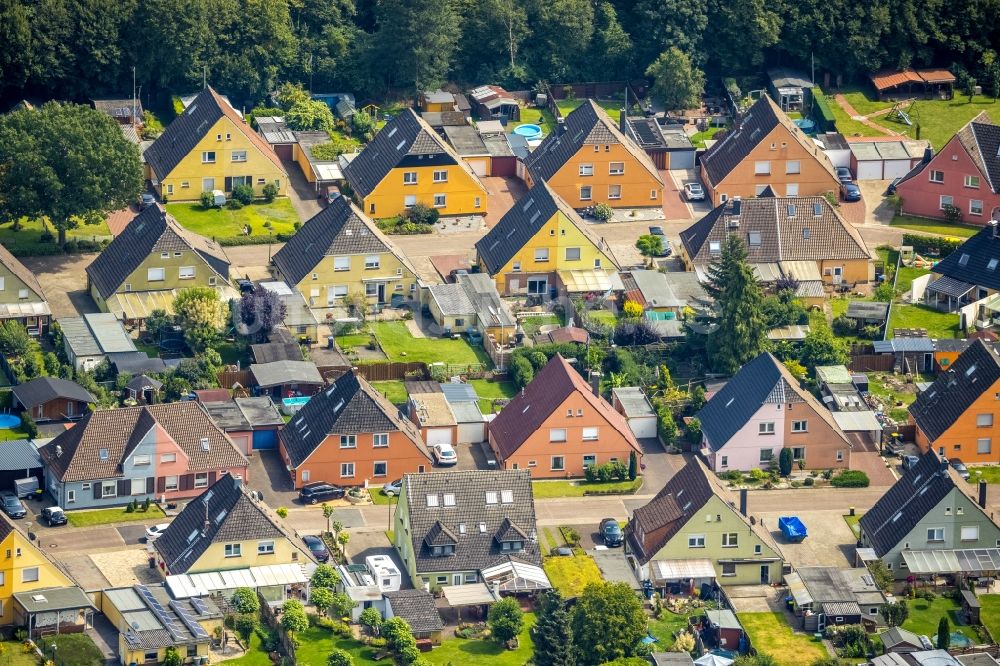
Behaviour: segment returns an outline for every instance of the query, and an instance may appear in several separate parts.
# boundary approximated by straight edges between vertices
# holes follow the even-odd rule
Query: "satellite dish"
[[[137,622],[133,621],[131,624],[131,628],[137,632],[140,628],[140,624]]]

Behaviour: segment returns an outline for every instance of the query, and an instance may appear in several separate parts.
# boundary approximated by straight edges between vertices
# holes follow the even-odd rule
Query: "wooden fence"
[[[231,389],[237,384],[245,388],[250,386],[251,380],[251,374],[249,370],[223,370],[217,374],[218,383],[221,388]]]
[[[852,372],[888,372],[892,371],[895,365],[895,356],[891,354],[852,354],[847,368]]]
[[[428,379],[430,375],[427,364],[421,362],[360,362],[355,365],[359,374],[369,381],[382,381],[403,380],[408,378],[421,379]]]

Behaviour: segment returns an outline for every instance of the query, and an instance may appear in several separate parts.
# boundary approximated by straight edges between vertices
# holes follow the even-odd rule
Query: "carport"
[[[712,561],[708,559],[687,559],[685,560],[654,560],[649,563],[650,580],[656,589],[667,590],[672,594],[693,594],[699,590],[703,584],[713,584],[716,579],[716,572]]]
[[[80,587],[49,588],[13,593],[15,622],[19,626],[27,626],[30,637],[66,633],[82,633],[92,622],[92,615],[96,609],[88,596]]]
[[[443,587],[444,599],[448,606],[456,612],[458,621],[462,622],[462,609],[471,607],[476,609],[472,614],[477,617],[485,617],[487,608],[498,600],[491,589],[484,583],[477,583],[473,584],[451,585]]]
[[[7,440],[0,449],[0,488],[13,489],[15,480],[34,476],[38,481],[39,487],[43,487],[44,481],[42,464],[35,444],[28,440]]]
[[[604,580],[611,583],[624,583],[630,586],[633,590],[640,591],[641,587],[638,579],[623,551],[624,549],[616,548],[612,549],[603,547],[599,547],[590,552],[598,567]]]

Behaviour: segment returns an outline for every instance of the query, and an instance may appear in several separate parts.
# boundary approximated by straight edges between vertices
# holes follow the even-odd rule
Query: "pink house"
[[[985,224],[992,219],[1000,219],[1000,126],[995,125],[984,111],[958,131],[929,162],[921,162],[897,184],[896,190],[901,199],[903,213],[922,217],[944,219],[946,206],[953,205],[961,211],[963,223]]]

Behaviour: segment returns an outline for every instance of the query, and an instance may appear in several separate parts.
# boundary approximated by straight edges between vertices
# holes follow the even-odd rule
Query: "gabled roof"
[[[547,136],[535,150],[531,152],[524,163],[536,179],[549,180],[585,145],[622,145],[636,161],[652,175],[654,179],[662,184],[662,180],[650,157],[630,138],[625,136],[603,108],[589,98],[565,117],[562,125]]]
[[[702,432],[710,447],[717,451],[726,445],[729,441],[759,410],[765,404],[807,403],[847,443],[847,438],[836,423],[828,409],[821,405],[811,393],[801,388],[799,383],[783,364],[769,352],[763,352],[741,368],[733,378],[703,406],[696,416],[702,425]]]
[[[480,570],[505,561],[511,554],[527,563],[540,566],[541,562],[537,539],[535,510],[529,472],[525,470],[498,470],[488,471],[463,470],[440,474],[406,474],[403,479],[403,488],[406,498],[399,506],[408,512],[410,538],[418,572],[461,571]],[[518,533],[525,535],[521,552],[504,551],[498,537],[501,533],[514,541],[509,525],[516,525]],[[454,555],[433,556],[432,545],[454,545]],[[438,543],[446,529],[449,541]]]
[[[93,403],[97,402],[96,398],[81,386],[71,381],[54,377],[38,377],[27,382],[16,386],[12,390],[15,397],[19,403],[29,410],[55,399],[60,398],[88,403]]]
[[[764,94],[745,114],[738,125],[723,139],[712,146],[701,159],[701,163],[711,185],[716,185],[726,178],[776,127],[783,126],[805,151],[813,156],[832,177],[836,177],[834,168],[828,156],[797,127],[778,107],[768,95]]]
[[[972,342],[944,372],[940,373],[930,387],[920,393],[908,409],[917,426],[927,437],[931,444],[959,420],[965,420],[971,428],[975,426],[975,414],[966,413],[983,393],[995,391],[994,386],[1000,379],[1000,358],[994,350],[983,341],[977,339]]]
[[[636,509],[625,529],[626,536],[640,562],[645,563],[654,557],[713,496],[717,496],[766,544],[780,556],[781,552],[768,531],[757,521],[751,521],[736,509],[736,498],[706,466],[699,458],[693,458],[646,504]]]
[[[391,608],[393,617],[401,617],[406,620],[414,634],[425,634],[437,632],[442,630],[443,624],[435,603],[434,597],[426,590],[406,589],[390,592],[385,592],[384,596]]]
[[[617,430],[632,447],[641,455],[641,450],[624,417],[613,409],[607,401],[595,395],[586,380],[561,355],[556,354],[510,402],[489,425],[490,435],[502,458],[506,458],[513,454],[565,401],[573,393],[579,393],[596,412],[604,418],[608,425]]]
[[[963,242],[958,248],[935,265],[932,271],[937,274],[970,285],[976,285],[1000,291],[1000,233],[997,226],[988,225],[977,233]]]
[[[107,299],[119,289],[128,277],[151,255],[163,252],[190,251],[197,253],[226,284],[229,278],[229,261],[222,247],[215,242],[187,230],[158,206],[154,205],[139,214],[86,269],[87,274],[103,298]]]
[[[5,267],[25,285],[34,294],[35,300],[42,301],[46,300],[40,283],[34,273],[21,263],[17,258],[13,256],[7,248],[0,244],[0,263]]]
[[[227,117],[239,132],[243,133],[254,146],[281,171],[285,172],[281,161],[263,138],[251,129],[249,125],[231,105],[210,87],[205,87],[187,107],[143,153],[144,160],[149,164],[155,175],[161,180],[167,177],[177,166],[197,145],[221,118]]]
[[[1000,126],[994,124],[989,114],[983,111],[956,133],[959,140],[968,153],[970,157],[987,179],[993,193],[1000,192]]]
[[[695,264],[707,264],[718,257],[718,249],[713,253],[712,242],[719,243],[719,249],[729,235],[737,235],[746,246],[749,263],[770,263],[786,261],[802,261],[872,259],[871,254],[857,229],[843,218],[824,197],[815,196],[797,197],[762,197],[728,201],[719,205],[697,222],[680,233],[681,241],[688,255]]]
[[[389,252],[395,256],[415,275],[415,270],[406,257],[347,197],[340,197],[307,221],[273,257],[273,261],[287,282],[292,285],[296,285],[314,270],[324,257],[335,256],[377,254]]]
[[[289,538],[294,547],[296,541],[288,536],[276,518],[260,503],[251,498],[242,482],[231,475],[224,475],[206,491],[189,502],[154,543],[154,547],[166,564],[169,573],[173,575],[185,573],[213,543],[229,543],[265,539]]]
[[[376,390],[365,380],[352,372],[348,372],[322,391],[312,397],[280,432],[280,437],[293,467],[302,464],[326,439],[329,434],[360,434],[402,431],[422,454],[430,459],[429,453],[414,425],[400,415],[398,409]]]
[[[494,227],[482,238],[475,245],[479,257],[485,264],[490,275],[494,275],[506,265],[526,243],[532,239],[538,232],[556,213],[560,213],[617,266],[615,259],[606,243],[595,235],[578,214],[542,180],[537,182],[524,196],[515,203]]]
[[[71,429],[61,433],[40,449],[42,459],[52,475],[61,481],[83,481],[122,477],[121,464],[155,425],[159,425],[184,452],[188,459],[188,468],[194,470],[228,469],[247,466],[248,462],[231,441],[214,423],[202,407],[197,402],[177,402],[143,406],[100,410],[87,415]],[[207,447],[201,442],[207,438]]]
[[[344,175],[354,191],[362,197],[372,193],[387,175],[407,157],[425,156],[445,154],[483,188],[482,183],[464,160],[421,118],[409,107],[391,120],[376,134],[374,138],[344,169]]]

